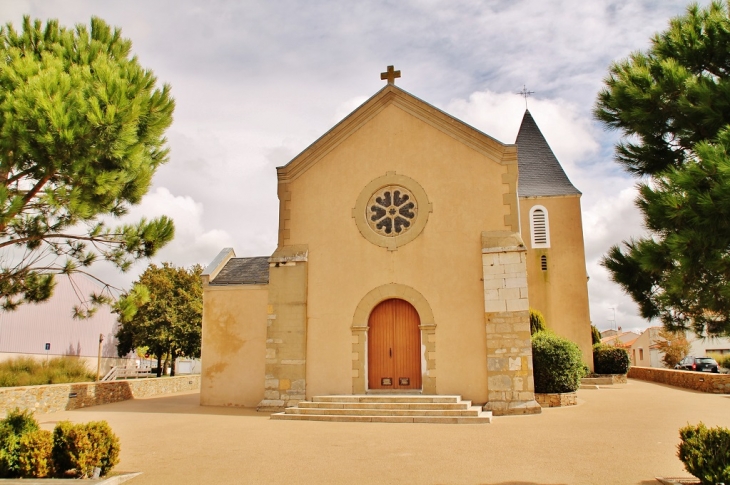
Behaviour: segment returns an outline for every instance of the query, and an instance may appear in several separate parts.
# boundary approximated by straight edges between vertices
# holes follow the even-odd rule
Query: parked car
[[[719,373],[719,365],[713,358],[707,357],[701,357],[687,356],[675,366],[675,369],[703,372],[708,372]]]

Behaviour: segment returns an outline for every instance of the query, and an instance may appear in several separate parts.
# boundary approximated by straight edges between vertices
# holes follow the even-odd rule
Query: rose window
[[[391,237],[400,235],[408,231],[415,221],[417,214],[417,206],[415,197],[409,190],[401,186],[391,185],[380,189],[371,196],[366,209],[366,215],[369,226],[378,234]]]

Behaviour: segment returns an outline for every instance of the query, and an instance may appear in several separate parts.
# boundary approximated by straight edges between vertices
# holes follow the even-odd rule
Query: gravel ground
[[[535,485],[572,484],[658,484],[654,476],[689,476],[676,456],[678,429],[688,423],[730,427],[730,395],[713,395],[630,379],[628,384],[578,392],[579,406],[544,410],[540,416],[496,417],[490,425],[454,425],[275,421],[250,409],[200,407],[198,393],[184,393],[37,416],[43,427],[50,430],[57,421],[66,419],[76,422],[106,419],[122,441],[121,461],[116,470],[144,472],[130,485],[161,484],[505,484]]]

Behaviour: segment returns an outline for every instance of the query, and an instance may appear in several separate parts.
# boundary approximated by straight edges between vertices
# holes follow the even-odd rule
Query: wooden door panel
[[[382,302],[373,309],[369,318],[368,349],[368,389],[421,389],[421,359],[419,319],[418,313],[413,306],[403,300],[391,299]]]
[[[369,371],[368,375],[369,389],[393,389],[394,373],[394,367],[391,355],[391,351],[393,344],[393,314],[391,305],[388,300],[378,305],[372,312],[369,319],[368,352],[369,362]],[[383,378],[390,379],[391,385],[383,385]]]
[[[394,300],[399,303],[394,306],[394,361],[397,388],[406,389],[421,389],[421,363],[419,318],[417,312],[413,306],[402,300]],[[401,379],[409,379],[402,383]]]

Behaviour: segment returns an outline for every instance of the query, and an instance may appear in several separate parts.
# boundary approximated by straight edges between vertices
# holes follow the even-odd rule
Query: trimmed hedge
[[[0,421],[0,477],[4,478],[21,476],[19,463],[20,457],[21,440],[23,436],[35,432],[39,430],[39,426],[31,411],[21,411],[17,408],[8,412],[6,418]]]
[[[40,429],[32,413],[27,411],[22,412],[17,409],[9,412],[6,418],[0,421],[0,478],[41,478],[53,476],[87,478],[92,476],[95,468],[99,468],[103,477],[119,462],[119,441],[105,421],[82,424],[73,424],[68,421],[58,423],[53,433]]]
[[[630,364],[629,352],[626,349],[603,344],[597,344],[593,346],[594,372],[597,374],[625,374],[629,371]]]
[[[100,467],[102,477],[118,463],[119,447],[119,441],[105,421],[91,422],[84,424],[74,424],[68,421],[63,421],[58,423],[53,433],[53,460],[59,469],[64,470],[64,476],[72,476],[81,478],[92,477],[95,467]]]
[[[54,472],[54,464],[52,458],[53,441],[51,432],[39,429],[24,434],[20,439],[18,451],[18,473],[20,477],[26,477],[43,478],[53,476]]]
[[[699,479],[702,485],[714,485],[720,483],[730,483],[730,429],[721,427],[713,428],[708,428],[701,422],[695,426],[689,425],[679,430],[680,442],[677,455],[684,464],[686,470],[691,474]]]
[[[580,349],[576,344],[549,331],[542,331],[532,336],[533,372],[536,393],[561,393],[572,392],[578,389],[581,378],[585,376],[585,370]]]

